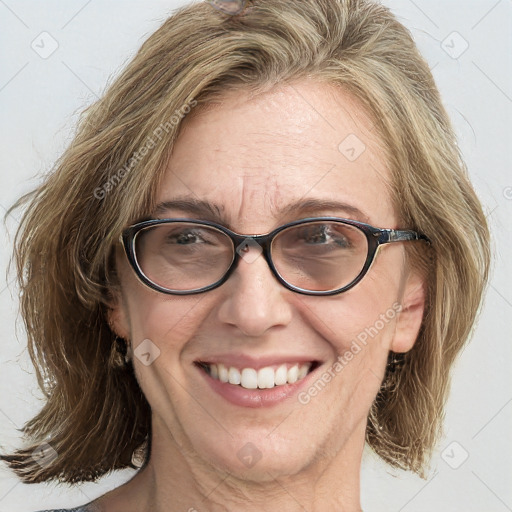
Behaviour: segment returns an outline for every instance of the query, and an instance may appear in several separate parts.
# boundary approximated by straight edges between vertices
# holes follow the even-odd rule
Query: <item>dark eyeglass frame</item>
[[[123,246],[129,262],[138,278],[146,285],[156,291],[174,295],[189,295],[201,293],[214,289],[225,283],[237,266],[242,256],[237,249],[243,244],[255,242],[261,247],[263,255],[273,274],[280,283],[288,289],[301,294],[322,296],[335,295],[349,290],[362,280],[372,265],[379,247],[389,243],[422,240],[430,244],[428,237],[415,231],[376,228],[368,224],[354,220],[336,217],[315,217],[301,219],[287,223],[266,234],[254,235],[244,235],[236,233],[221,225],[211,221],[185,218],[173,218],[145,220],[130,226],[123,231],[119,239]],[[317,222],[332,222],[352,226],[363,232],[368,242],[368,251],[366,260],[362,269],[356,278],[346,285],[335,290],[319,291],[307,290],[288,283],[279,273],[273,263],[271,253],[272,242],[276,235],[288,228],[300,225],[306,225]],[[225,273],[219,280],[212,284],[201,288],[190,290],[173,290],[165,288],[150,280],[143,272],[137,260],[135,249],[136,235],[142,230],[152,226],[183,222],[211,227],[215,228],[227,235],[231,240],[233,245],[233,260]]]

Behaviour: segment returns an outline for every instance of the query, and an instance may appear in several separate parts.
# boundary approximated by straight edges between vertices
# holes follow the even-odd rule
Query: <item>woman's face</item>
[[[225,284],[203,294],[184,296],[165,295],[148,288],[138,280],[122,254],[118,259],[123,295],[113,317],[118,331],[131,339],[136,375],[153,412],[153,446],[169,447],[195,467],[212,468],[260,481],[275,477],[319,470],[328,462],[342,466],[361,457],[368,411],[381,384],[389,350],[407,351],[415,341],[423,311],[423,288],[420,281],[406,271],[403,243],[382,247],[366,277],[350,291],[334,296],[305,296],[286,289],[275,279],[264,258],[251,249]],[[388,188],[390,176],[373,124],[358,103],[349,94],[320,83],[305,81],[281,87],[252,100],[240,93],[229,93],[222,105],[186,120],[158,194],[158,203],[180,200],[208,203],[224,225],[241,234],[262,234],[292,220],[325,215],[354,219],[385,228],[400,228]],[[208,374],[198,363],[205,362],[239,369],[281,368],[279,378],[270,370],[263,371],[278,381],[284,375],[293,382],[296,364],[302,376],[311,362],[313,370],[296,382],[267,389],[247,389],[239,384],[224,383]],[[189,210],[183,204],[155,214],[157,218],[183,217],[213,220],[212,213]]]

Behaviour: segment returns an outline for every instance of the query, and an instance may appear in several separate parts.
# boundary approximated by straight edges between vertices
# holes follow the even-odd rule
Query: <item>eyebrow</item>
[[[328,210],[344,212],[356,220],[360,220],[366,222],[369,220],[368,216],[355,206],[341,201],[329,200],[313,198],[303,200],[299,200],[291,203],[279,210],[279,214],[285,216],[289,215],[293,213],[310,214]]]
[[[178,209],[198,216],[202,216],[206,218],[206,220],[211,220],[219,222],[224,220],[223,215],[224,208],[205,200],[200,200],[189,197],[183,197],[165,201],[162,202],[157,205],[154,211],[154,215],[161,215],[165,213],[169,210],[173,210]]]
[[[202,200],[191,197],[180,197],[171,200],[167,200],[162,202],[157,205],[154,211],[154,216],[159,216],[165,214],[170,210],[180,210],[189,214],[224,225],[229,228],[227,221],[223,214],[225,210],[224,206],[216,204],[206,200]],[[277,213],[280,217],[287,217],[293,215],[315,214],[324,211],[341,211],[353,219],[368,223],[369,217],[358,208],[354,206],[340,201],[312,198],[304,199],[300,199],[289,204],[278,210]]]

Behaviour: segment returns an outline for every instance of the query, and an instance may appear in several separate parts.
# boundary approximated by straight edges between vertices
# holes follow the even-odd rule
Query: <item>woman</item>
[[[359,474],[364,440],[389,464],[423,475],[439,432],[450,367],[471,331],[487,277],[489,257],[487,224],[462,163],[452,130],[431,75],[406,29],[384,7],[368,1],[303,0],[256,0],[230,14],[224,2],[194,4],[177,12],[151,37],[106,94],[86,112],[77,136],[46,183],[18,204],[28,203],[16,242],[16,259],[30,349],[47,404],[25,428],[32,444],[4,458],[25,482],[94,480],[110,470],[143,464],[133,480],[84,507],[88,511],[235,510],[360,511]]]

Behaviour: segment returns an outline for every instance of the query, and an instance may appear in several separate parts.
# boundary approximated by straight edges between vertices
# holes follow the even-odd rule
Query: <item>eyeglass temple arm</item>
[[[379,244],[383,244],[395,242],[411,241],[416,240],[421,240],[425,241],[430,244],[430,241],[428,237],[422,234],[409,230],[404,230],[382,229],[377,232],[378,240]]]

